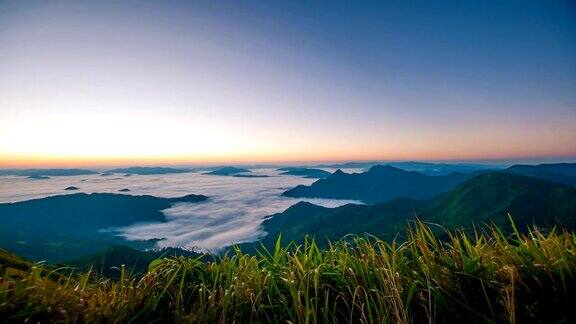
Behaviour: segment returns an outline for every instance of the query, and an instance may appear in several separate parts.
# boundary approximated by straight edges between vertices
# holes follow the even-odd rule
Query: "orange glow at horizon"
[[[523,153],[500,155],[439,153],[441,154],[432,154],[428,152],[418,153],[405,153],[392,154],[359,154],[349,155],[344,153],[336,154],[326,154],[320,155],[311,153],[294,155],[268,155],[264,154],[254,155],[223,155],[201,156],[166,156],[114,157],[110,156],[106,157],[43,156],[37,155],[24,155],[14,156],[0,155],[0,168],[38,168],[61,167],[99,167],[122,166],[138,166],[181,165],[222,165],[270,163],[294,163],[312,163],[335,162],[366,161],[468,161],[508,161],[531,159],[535,160],[558,159],[576,159],[576,152],[569,154],[562,152],[546,152],[542,154],[527,154]]]

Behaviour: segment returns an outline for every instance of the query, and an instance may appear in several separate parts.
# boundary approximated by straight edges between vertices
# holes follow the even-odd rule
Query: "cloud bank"
[[[311,199],[297,199],[280,196],[282,192],[299,184],[310,184],[315,180],[281,174],[271,169],[257,169],[252,174],[263,174],[271,176],[264,178],[243,178],[207,175],[198,173],[192,173],[157,175],[136,175],[126,178],[119,178],[115,175],[107,176],[94,175],[86,176],[56,177],[40,181],[35,181],[20,177],[0,177],[0,202],[16,201],[68,193],[62,189],[72,185],[80,188],[79,192],[106,192],[119,193],[118,189],[129,188],[132,195],[147,194],[162,197],[177,197],[192,193],[208,195],[210,199],[201,203],[178,203],[163,211],[167,221],[163,223],[136,224],[119,230],[119,234],[130,240],[139,240],[158,239],[158,247],[191,247],[207,251],[216,251],[230,244],[253,241],[266,234],[259,228],[263,220],[268,216],[282,211],[299,201],[304,200],[323,206],[333,207],[352,202],[347,200]]]

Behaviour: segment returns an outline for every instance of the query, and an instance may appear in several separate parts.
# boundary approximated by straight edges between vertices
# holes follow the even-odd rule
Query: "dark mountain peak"
[[[299,212],[311,210],[318,210],[323,209],[326,207],[319,206],[306,201],[299,201],[299,202],[289,207],[286,211],[293,212]]]
[[[333,174],[333,175],[337,175],[338,176],[346,174],[347,173],[344,173],[341,169],[337,169]]]
[[[338,169],[331,177],[319,180],[308,186],[298,186],[283,193],[284,196],[297,197],[343,199],[359,200],[367,203],[380,203],[396,198],[428,199],[436,195],[450,190],[460,183],[470,178],[473,174],[455,174],[431,176],[413,171],[407,171],[388,165],[375,165],[365,172],[347,174]]]
[[[291,206],[283,212],[275,214],[266,219],[263,223],[264,227],[266,227],[267,232],[273,232],[278,233],[283,230],[280,228],[272,229],[275,225],[273,224],[279,224],[281,228],[288,224],[297,224],[303,222],[310,217],[321,212],[330,209],[325,207],[319,206],[305,201],[301,201]]]
[[[318,206],[310,202],[306,201],[300,201],[295,204],[289,207],[290,208],[295,207],[312,206]]]

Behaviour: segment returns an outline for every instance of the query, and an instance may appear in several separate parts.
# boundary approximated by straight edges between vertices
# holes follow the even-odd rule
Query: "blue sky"
[[[133,161],[165,162],[266,161],[391,159],[449,160],[574,158],[576,154],[576,14],[576,5],[569,1],[231,1],[1,1],[0,12],[0,165],[76,163],[82,161],[128,162]]]

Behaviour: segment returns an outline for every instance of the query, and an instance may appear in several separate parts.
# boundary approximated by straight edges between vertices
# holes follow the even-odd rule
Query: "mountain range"
[[[458,184],[479,174],[488,172],[492,170],[482,170],[471,173],[456,172],[445,175],[433,176],[417,171],[408,171],[389,165],[375,165],[365,172],[359,173],[345,173],[339,169],[329,177],[317,181],[308,186],[300,185],[283,193],[284,196],[293,197],[314,198],[349,199],[362,201],[366,203],[380,203],[397,198],[428,199],[453,188]],[[501,171],[531,177],[573,186],[576,186],[576,163],[558,163],[556,164],[522,165],[515,165]]]
[[[371,167],[378,165],[388,165],[407,171],[415,171],[429,175],[444,175],[456,172],[465,173],[473,173],[478,171],[499,169],[503,168],[501,165],[465,163],[439,163],[415,161],[371,161],[367,162],[352,162],[329,164],[322,164],[309,167],[314,168],[350,169],[368,169]]]
[[[281,232],[286,240],[301,240],[307,233],[334,240],[349,234],[372,233],[388,240],[402,235],[408,221],[416,218],[450,228],[469,227],[473,224],[495,223],[505,230],[511,230],[507,216],[509,212],[521,229],[534,224],[544,227],[559,225],[573,229],[575,218],[576,163],[557,163],[559,164],[517,165],[498,171],[480,170],[471,165],[469,171],[438,175],[430,175],[420,171],[409,171],[389,165],[376,165],[361,173],[345,173],[339,170],[331,174],[324,170],[298,167],[280,168],[284,173],[306,177],[327,176],[308,186],[298,186],[285,192],[286,197],[311,197],[360,200],[368,205],[350,204],[336,208],[327,208],[301,202],[265,220],[263,226],[268,235],[262,239],[263,244],[271,244]],[[118,244],[124,244],[131,248],[141,249],[153,247],[155,242],[127,241],[109,229],[144,222],[165,222],[162,210],[177,202],[199,202],[208,198],[201,195],[191,195],[175,198],[165,198],[104,193],[77,193],[18,202],[0,204],[0,245],[30,259],[55,261],[68,260],[103,251]],[[113,169],[108,172],[147,174],[191,172],[173,168],[139,167],[123,169]],[[210,174],[247,177],[260,177],[264,175],[251,174],[250,170],[236,167],[217,167]],[[81,174],[86,171],[81,169],[46,169],[41,172],[30,170],[18,174],[42,177],[45,173],[54,176]],[[405,162],[405,168],[433,167],[427,163]],[[118,247],[112,254],[118,254]]]
[[[553,164],[525,165],[515,165],[508,168],[507,171],[516,174],[552,181],[569,185],[576,186],[576,163],[557,163]]]
[[[379,203],[399,198],[427,199],[453,188],[460,183],[474,176],[474,174],[466,173],[454,173],[438,176],[431,176],[415,171],[407,171],[387,165],[375,165],[365,172],[359,173],[348,173],[338,170],[328,177],[314,182],[311,186],[300,185],[283,193],[284,196],[293,197],[321,198],[358,200],[367,203]]]
[[[317,206],[307,202],[299,202],[281,213],[273,215],[263,222],[263,228],[267,235],[259,242],[267,246],[272,246],[281,233],[283,240],[301,242],[305,235],[313,235],[320,241],[340,239],[348,234],[361,234],[368,233],[389,240],[401,235],[409,220],[418,219],[448,228],[469,228],[486,224],[496,224],[503,230],[509,232],[513,231],[507,215],[511,215],[518,228],[523,229],[533,225],[544,227],[560,226],[572,229],[576,228],[576,188],[566,185],[505,172],[492,172],[476,176],[460,184],[450,191],[428,200],[417,200],[404,198],[396,199],[381,204],[367,205],[350,204],[335,208]],[[250,243],[243,246],[250,247]]]

